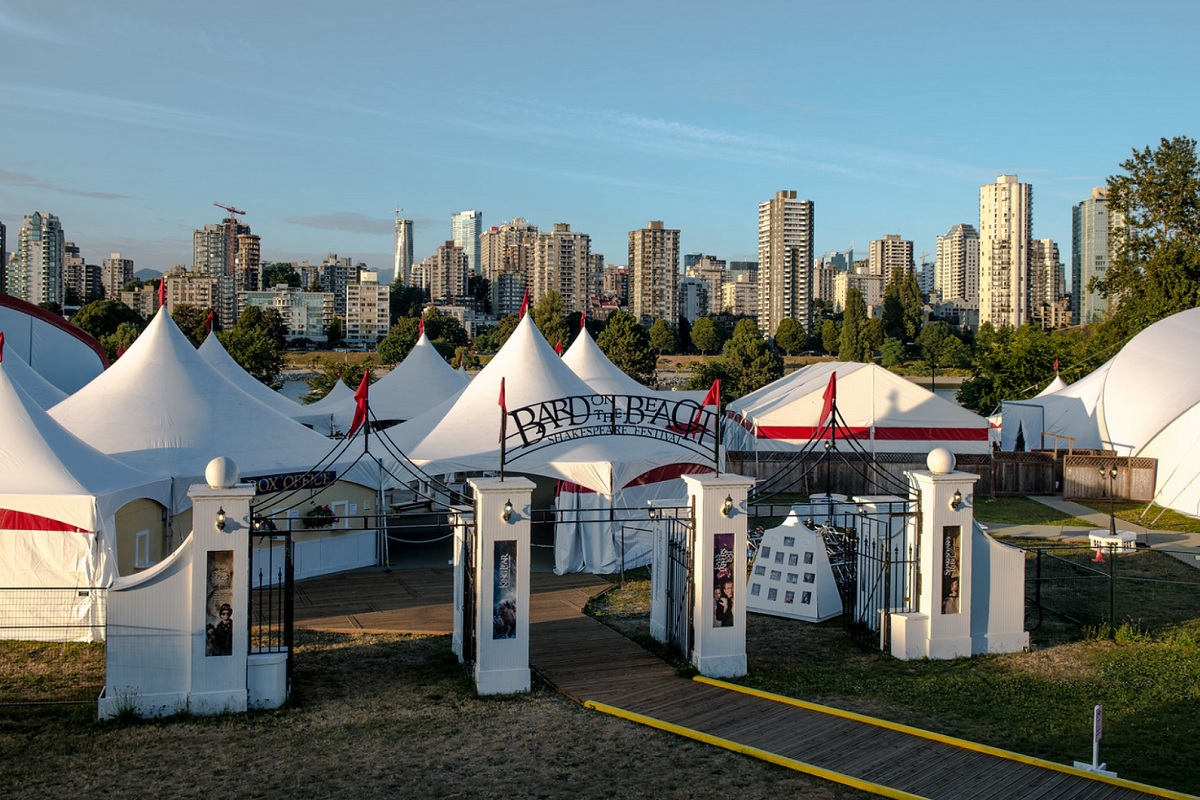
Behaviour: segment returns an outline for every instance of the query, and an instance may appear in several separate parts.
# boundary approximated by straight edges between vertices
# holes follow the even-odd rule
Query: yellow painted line
[[[966,740],[856,713],[792,698],[702,676],[694,676],[693,681],[813,711],[856,721],[904,733],[973,751],[1098,781],[1174,800],[1200,800],[1194,795],[1156,787],[1117,777],[1108,776]]]
[[[924,797],[866,781],[726,739],[598,702],[586,700],[585,707],[644,725],[752,757],[790,769],[881,796],[901,800],[929,800]]]

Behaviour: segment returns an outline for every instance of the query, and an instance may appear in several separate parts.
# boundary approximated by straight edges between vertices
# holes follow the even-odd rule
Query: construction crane
[[[226,274],[234,274],[235,270],[235,266],[237,226],[237,215],[245,215],[245,211],[217,202],[213,202],[214,206],[224,209],[230,214],[230,221],[228,238],[227,253]]]

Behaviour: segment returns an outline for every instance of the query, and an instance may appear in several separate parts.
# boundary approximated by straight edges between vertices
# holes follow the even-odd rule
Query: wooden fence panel
[[[1063,473],[1063,499],[1097,501],[1106,500],[1111,496],[1118,500],[1147,503],[1153,500],[1156,482],[1157,460],[1152,458],[1130,457],[1119,457],[1112,455],[1072,455],[1064,458]],[[1118,472],[1113,479],[1108,473],[1114,467]]]

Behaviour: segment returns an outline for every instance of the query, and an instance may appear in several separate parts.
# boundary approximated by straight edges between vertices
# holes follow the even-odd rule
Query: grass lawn
[[[1200,533],[1200,520],[1153,504],[1147,511],[1147,504],[1143,503],[1114,502],[1115,515],[1118,519],[1157,530],[1191,533]],[[1109,514],[1109,504],[1105,502],[1085,502],[1081,504],[1105,514]]]
[[[1019,525],[1024,524],[1092,528],[1093,524],[1073,516],[1067,516],[1046,505],[1025,497],[976,498],[974,507],[975,517],[979,522],[984,523]]]

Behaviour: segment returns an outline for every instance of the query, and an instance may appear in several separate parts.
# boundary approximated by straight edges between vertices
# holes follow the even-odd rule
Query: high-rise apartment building
[[[259,236],[252,234],[238,234],[237,239],[237,251],[235,257],[235,273],[237,277],[236,283],[238,290],[249,291],[260,290],[261,286],[261,244]]]
[[[357,277],[358,271],[349,257],[340,257],[335,253],[328,253],[325,259],[319,267],[319,284],[324,291],[332,294],[334,298],[334,314],[340,317],[344,317],[346,310],[346,287],[353,279]]]
[[[1112,259],[1112,250],[1110,236],[1115,220],[1110,217],[1107,201],[1107,187],[1092,188],[1091,196],[1072,208],[1071,298],[1072,312],[1076,323],[1091,324],[1102,321],[1108,314],[1108,300],[1090,288],[1092,280],[1105,278]]]
[[[126,259],[119,253],[111,253],[109,257],[103,260],[101,266],[101,283],[105,298],[115,299],[119,297],[120,293],[129,282],[133,280],[134,274],[134,263],[132,259]]]
[[[971,224],[956,224],[943,236],[938,236],[934,284],[934,288],[942,300],[960,299],[978,307],[979,284],[980,277],[979,266],[980,241],[978,233]]]
[[[515,218],[509,223],[492,227],[480,235],[482,273],[489,283],[491,294],[492,312],[500,317],[518,312],[533,271],[535,241],[539,229],[522,218]]]
[[[1030,244],[1029,297],[1029,320],[1047,329],[1059,327],[1062,323],[1064,299],[1068,297],[1065,287],[1064,266],[1060,258],[1058,244],[1049,239],[1034,239]],[[1069,317],[1069,300],[1065,304]]]
[[[412,220],[396,217],[395,229],[394,279],[399,279],[402,285],[408,286],[411,282],[411,272],[414,261],[412,231],[413,224]]]
[[[629,232],[628,270],[630,279],[629,302],[630,313],[648,327],[657,319],[662,318],[674,324],[678,316],[678,287],[680,256],[679,243],[680,233],[679,229],[666,229],[662,221],[650,221],[646,228]]]
[[[995,183],[980,188],[980,272],[979,313],[980,323],[989,322],[995,327],[1018,327],[1029,319],[1029,289],[1028,284],[1032,227],[1033,189],[1030,184],[1020,183],[1016,175],[1000,175]]]
[[[759,205],[758,222],[758,327],[766,336],[773,336],[778,324],[785,318],[797,319],[807,331],[811,326],[814,213],[813,201],[797,199],[795,190],[780,190],[773,199]]]
[[[915,268],[913,255],[914,249],[912,240],[904,240],[897,234],[887,234],[883,239],[871,241],[869,246],[868,273],[882,276],[885,287],[890,283],[896,273]]]
[[[349,283],[346,287],[345,341],[349,344],[366,346],[372,348],[387,335],[390,325],[390,287],[387,283],[379,284],[377,271],[360,270],[357,281]]]
[[[480,238],[482,231],[482,213],[475,210],[466,210],[452,215],[451,223],[452,239],[454,244],[463,250],[467,257],[469,274],[478,276],[481,272],[481,247]]]
[[[65,253],[65,240],[61,223],[55,215],[42,212],[35,212],[24,218],[18,233],[16,248],[10,258],[6,281],[8,294],[35,304],[54,303],[61,307],[64,299],[63,268]]]
[[[454,305],[461,302],[468,296],[469,264],[466,252],[453,241],[446,241],[425,264],[425,277],[427,284],[431,302]]]
[[[193,232],[193,270],[215,275],[235,273],[236,255],[239,235],[251,234],[250,226],[227,217],[219,224],[210,224]]]
[[[694,323],[697,319],[710,315],[713,298],[710,294],[709,285],[700,279],[691,277],[684,277],[678,281],[677,291],[678,299],[678,316],[685,319],[690,323]],[[720,294],[715,299],[720,303]]]
[[[590,235],[572,231],[568,223],[555,223],[551,232],[538,233],[534,238],[534,259],[530,295],[531,303],[536,303],[551,290],[558,292],[563,298],[568,312],[580,311],[584,309],[590,297],[597,292],[600,277],[593,272],[596,262],[592,259]]]
[[[726,261],[712,256],[701,254],[694,254],[692,264],[685,266],[685,277],[700,279],[706,285],[709,302],[710,311],[705,313],[716,313],[720,310],[721,300],[723,293],[723,285],[727,279]]]
[[[162,276],[166,283],[166,295],[168,312],[172,312],[182,304],[202,310],[211,309],[219,313],[221,281],[227,279],[227,276],[217,276],[194,271],[190,272],[178,265]],[[235,308],[229,316],[239,313],[235,304]]]

